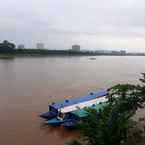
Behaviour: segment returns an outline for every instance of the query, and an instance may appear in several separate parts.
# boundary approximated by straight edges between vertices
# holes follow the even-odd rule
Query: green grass
[[[16,56],[15,55],[11,54],[0,54],[0,59],[12,59]]]

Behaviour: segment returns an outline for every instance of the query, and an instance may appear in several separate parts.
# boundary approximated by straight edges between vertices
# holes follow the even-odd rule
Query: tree
[[[15,44],[12,43],[6,40],[5,40],[1,43],[0,44],[0,52],[3,53],[10,53],[14,52]]]
[[[143,78],[138,79],[140,80],[140,84],[136,85],[128,84],[119,84],[112,87],[108,89],[109,92],[108,99],[110,103],[115,103],[115,101],[119,102],[121,101],[125,101],[123,102],[126,103],[124,107],[128,107],[124,109],[126,109],[130,110],[135,111],[139,108],[144,108],[145,96],[145,73],[142,73]],[[118,100],[119,98],[119,101]]]

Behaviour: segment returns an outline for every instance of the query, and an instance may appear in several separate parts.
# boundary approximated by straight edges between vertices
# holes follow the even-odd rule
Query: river
[[[129,56],[96,56],[94,61],[89,58],[91,57],[23,57],[11,59],[0,59],[0,145],[64,145],[68,141],[73,138],[78,137],[78,132],[65,130],[63,127],[54,127],[46,126],[41,118],[38,117],[40,113],[47,110],[48,103],[61,100],[65,98],[78,97],[86,94],[91,91],[100,89],[107,88],[118,83],[137,83],[139,78],[141,77],[141,72],[145,72],[145,57]]]

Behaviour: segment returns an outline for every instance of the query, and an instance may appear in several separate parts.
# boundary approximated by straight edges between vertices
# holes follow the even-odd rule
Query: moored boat
[[[56,124],[61,124],[65,122],[61,121],[62,120],[66,119],[65,115],[66,116],[69,116],[69,113],[76,110],[81,109],[85,108],[83,107],[88,107],[98,103],[101,102],[102,102],[106,101],[106,97],[108,93],[107,90],[100,90],[102,91],[93,92],[88,95],[82,97],[69,99],[65,100],[61,102],[55,103],[51,103],[53,104],[49,105],[49,111],[45,113],[43,113],[39,116],[41,117],[48,120],[48,124],[52,124],[51,125],[55,124],[56,121]],[[68,117],[67,118],[68,120]]]
[[[96,60],[96,58],[94,57],[92,57],[88,59],[92,60]]]
[[[100,96],[102,97],[97,97],[97,100],[95,99],[84,102],[80,104],[74,104],[78,106],[75,106],[75,109],[74,108],[74,106],[69,106],[72,107],[73,107],[73,109],[71,108],[70,108],[67,110],[63,108],[62,111],[59,112],[57,116],[57,117],[54,118],[49,120],[48,121],[47,123],[51,125],[57,125],[55,124],[59,125],[64,124],[66,126],[71,126],[69,127],[74,126],[72,125],[77,123],[77,121],[78,121],[84,117],[86,117],[88,113],[88,112],[85,111],[84,108],[91,107],[91,108],[95,106],[100,103],[102,103],[106,101],[106,96]],[[71,111],[69,110],[73,110],[74,111]]]

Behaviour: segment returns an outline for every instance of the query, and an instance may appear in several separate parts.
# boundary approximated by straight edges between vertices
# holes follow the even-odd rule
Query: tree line
[[[6,40],[5,40],[1,43],[0,44],[0,53],[14,53],[15,45],[15,44],[10,42]]]

